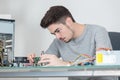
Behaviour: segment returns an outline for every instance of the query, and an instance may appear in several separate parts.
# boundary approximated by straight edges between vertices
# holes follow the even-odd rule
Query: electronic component
[[[79,54],[77,58],[73,61],[72,65],[93,65],[94,63],[95,58],[90,56],[91,55],[85,54]]]
[[[115,50],[117,51],[97,51],[96,54],[96,60],[95,64],[98,65],[120,65],[120,51],[118,50],[119,51]]]

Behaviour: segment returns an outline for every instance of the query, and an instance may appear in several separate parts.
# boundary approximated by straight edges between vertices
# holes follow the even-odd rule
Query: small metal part
[[[42,63],[41,62],[40,66],[44,66],[46,64]],[[41,51],[41,55],[45,54],[44,53],[44,51]]]

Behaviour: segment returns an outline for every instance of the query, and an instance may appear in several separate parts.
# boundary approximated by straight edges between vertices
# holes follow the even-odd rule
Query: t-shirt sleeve
[[[108,48],[112,49],[111,43],[110,40],[108,33],[106,29],[102,27],[98,28],[97,28],[95,32],[95,39],[96,45],[96,49],[103,48]]]
[[[49,47],[46,51],[45,53],[49,54],[53,54],[57,56],[58,57],[60,57],[59,51],[57,47],[57,40],[55,38]]]

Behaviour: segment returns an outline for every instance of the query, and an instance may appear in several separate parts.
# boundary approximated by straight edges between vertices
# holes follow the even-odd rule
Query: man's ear
[[[71,26],[73,23],[72,19],[69,17],[67,17],[65,21],[66,23],[66,25]]]

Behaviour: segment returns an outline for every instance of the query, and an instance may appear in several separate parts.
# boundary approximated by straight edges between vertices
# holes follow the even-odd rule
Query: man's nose
[[[62,36],[58,33],[55,34],[55,35],[57,39],[60,39],[61,37]]]

